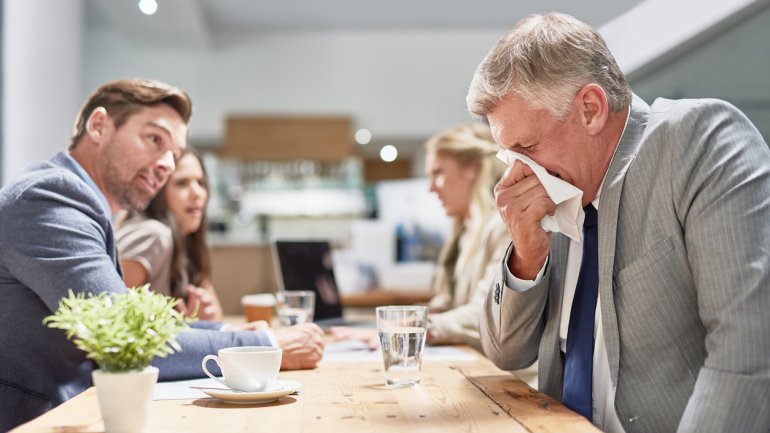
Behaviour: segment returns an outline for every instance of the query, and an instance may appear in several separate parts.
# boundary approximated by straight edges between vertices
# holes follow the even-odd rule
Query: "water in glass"
[[[305,308],[300,308],[284,307],[279,310],[279,317],[281,325],[286,326],[290,326],[304,323],[312,321],[312,310]]]
[[[420,363],[425,341],[426,328],[422,327],[396,327],[383,329],[379,332],[384,362],[386,384],[390,386],[408,386],[419,382]]]

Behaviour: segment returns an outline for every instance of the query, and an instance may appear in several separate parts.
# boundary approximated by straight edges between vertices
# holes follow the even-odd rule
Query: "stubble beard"
[[[105,177],[105,186],[111,196],[116,198],[120,207],[126,210],[142,210],[146,208],[153,196],[137,185],[141,181],[137,175],[128,183],[119,179],[115,168],[108,168],[108,173]]]
[[[107,195],[113,197],[121,208],[127,210],[144,210],[155,195],[150,193],[141,185],[144,181],[140,178],[140,174],[136,174],[130,181],[124,181],[121,175],[122,172],[121,159],[114,157],[118,155],[109,155],[105,160],[103,171],[104,183]]]

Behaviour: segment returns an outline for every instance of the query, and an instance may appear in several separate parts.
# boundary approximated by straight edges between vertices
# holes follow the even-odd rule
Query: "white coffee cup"
[[[209,376],[231,389],[249,392],[258,392],[266,390],[277,377],[280,369],[282,354],[282,348],[258,346],[244,346],[220,349],[216,355],[206,355],[202,361],[202,369]],[[210,360],[215,361],[222,371],[224,380],[218,378],[208,371],[206,364]]]

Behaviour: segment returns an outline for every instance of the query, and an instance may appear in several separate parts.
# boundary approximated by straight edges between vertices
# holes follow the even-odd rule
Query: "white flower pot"
[[[143,370],[117,373],[98,370],[93,371],[92,376],[97,392],[98,399],[106,433],[139,433],[144,429],[146,422],[149,405],[158,376],[158,369],[154,367],[148,367]]]

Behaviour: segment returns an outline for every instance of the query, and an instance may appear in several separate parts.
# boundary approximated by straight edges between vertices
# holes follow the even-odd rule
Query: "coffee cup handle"
[[[215,355],[208,355],[203,358],[201,366],[206,375],[211,378],[221,383],[229,388],[229,385],[223,380],[216,377],[211,373],[208,370],[206,365],[209,360],[213,360],[221,370],[221,367],[218,362],[218,357]]]

